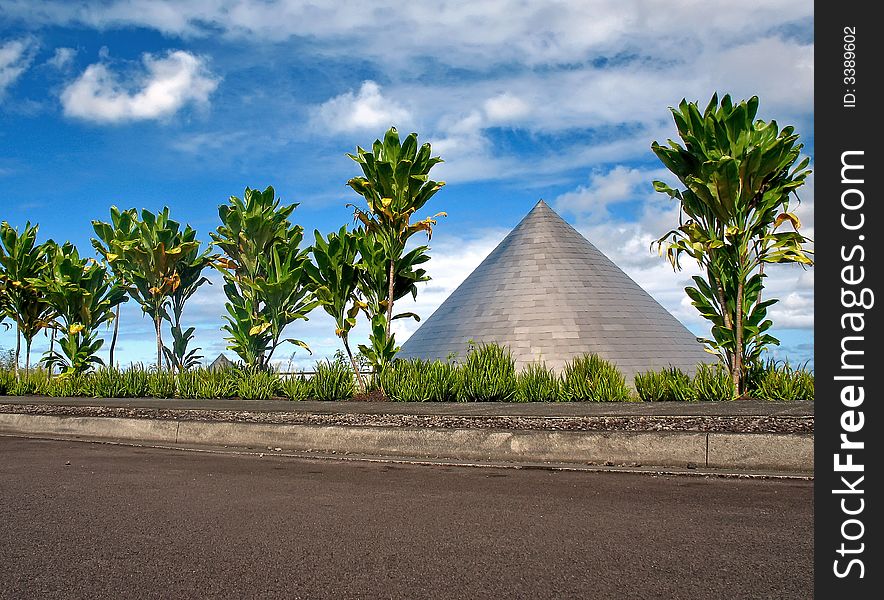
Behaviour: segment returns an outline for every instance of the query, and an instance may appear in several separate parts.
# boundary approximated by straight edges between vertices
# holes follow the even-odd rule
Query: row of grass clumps
[[[495,344],[480,344],[469,352],[463,364],[457,365],[440,361],[410,360],[397,360],[380,372],[377,382],[390,400],[404,402],[558,402],[581,401],[637,401],[621,373],[610,363],[593,354],[576,358],[566,366],[561,377],[541,363],[530,364],[520,372],[516,372],[515,361],[509,349]]]
[[[637,374],[634,381],[636,393],[642,401],[712,401],[729,400],[735,397],[733,381],[728,371],[721,365],[699,364],[693,378],[677,368],[671,368]],[[751,369],[747,381],[747,396],[766,401],[812,401],[814,397],[814,377],[812,373],[801,367],[796,368],[787,363],[769,360]]]
[[[337,362],[323,361],[316,364],[315,375],[309,379],[302,377],[282,377],[275,372],[246,368],[231,368],[216,370],[202,368],[176,373],[151,371],[138,367],[128,369],[104,368],[80,375],[50,375],[48,371],[37,368],[16,377],[9,371],[0,371],[0,395],[19,396],[38,395],[56,397],[129,398],[145,397],[195,399],[222,399],[235,398],[262,400],[281,397],[293,400],[349,400],[355,392],[352,370]]]
[[[369,392],[380,389],[389,400],[404,402],[647,402],[678,401],[682,402],[730,400],[735,396],[732,379],[722,366],[700,364],[692,377],[675,367],[635,375],[632,389],[616,366],[596,355],[580,355],[566,364],[560,376],[540,362],[530,364],[520,372],[516,372],[515,361],[509,349],[495,344],[482,344],[471,349],[463,364],[422,360],[396,360],[370,379]],[[47,371],[39,369],[14,377],[9,371],[0,371],[0,395],[114,398],[145,397],[198,399],[237,398],[262,400],[281,397],[293,400],[349,400],[357,393],[353,373],[348,365],[340,361],[319,361],[312,377],[282,377],[275,372],[243,368],[231,368],[219,370],[196,369],[179,373],[156,372],[137,367],[124,370],[105,368],[83,375],[50,377]],[[814,400],[813,375],[803,368],[793,368],[787,363],[769,361],[756,366],[749,373],[749,396],[765,400]]]
[[[480,344],[471,350],[463,364],[459,365],[439,361],[411,360],[397,360],[381,372],[376,381],[390,400],[405,402],[637,402],[681,401],[687,402],[732,400],[735,396],[733,382],[727,370],[721,365],[700,364],[692,377],[676,367],[636,374],[632,389],[615,365],[596,355],[581,355],[566,364],[560,376],[540,362],[529,364],[520,372],[516,372],[515,361],[507,348],[492,344]],[[750,374],[749,396],[764,400],[813,400],[813,374],[802,368],[793,368],[786,364],[769,361],[756,367]]]

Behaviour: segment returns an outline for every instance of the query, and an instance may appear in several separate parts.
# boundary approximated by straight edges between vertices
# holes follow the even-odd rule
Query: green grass
[[[517,388],[517,381],[515,367],[515,362],[509,349],[496,344],[481,344],[470,350],[463,365],[459,367],[459,382],[458,400],[468,402],[506,402],[514,400]]]
[[[561,397],[563,401],[582,401],[603,402],[632,401],[636,400],[627,384],[623,375],[613,364],[594,354],[587,354],[575,358],[564,367],[561,388]]]
[[[318,361],[315,367],[315,373],[311,379],[314,397],[318,400],[333,401],[348,400],[352,398],[355,392],[355,378],[352,369],[348,366],[336,361]]]
[[[768,401],[814,401],[814,374],[803,368],[794,368],[787,362],[781,363],[770,360],[752,374],[749,392],[751,396]]]
[[[560,400],[560,380],[553,370],[548,368],[543,363],[531,363],[518,374],[515,401],[520,402],[556,402]]]
[[[301,375],[299,376],[290,376],[282,379],[280,383],[280,391],[284,397],[294,401],[310,400],[313,396],[312,382]]]

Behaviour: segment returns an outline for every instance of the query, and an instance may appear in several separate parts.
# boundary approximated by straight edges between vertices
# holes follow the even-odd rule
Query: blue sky
[[[650,181],[668,176],[648,147],[675,135],[668,109],[685,97],[705,104],[714,91],[738,98],[760,96],[760,117],[796,126],[809,156],[813,157],[813,15],[811,2],[582,1],[530,2],[512,0],[417,3],[340,1],[326,4],[293,0],[233,0],[60,2],[35,0],[0,0],[0,218],[16,226],[38,221],[42,239],[69,240],[88,251],[92,219],[108,220],[110,204],[156,210],[168,204],[175,219],[192,224],[205,242],[217,223],[217,206],[248,187],[274,186],[284,201],[301,203],[294,217],[307,230],[334,231],[353,217],[344,204],[358,200],[344,183],[359,171],[344,153],[369,144],[394,123],[402,132],[415,131],[446,160],[433,174],[449,183],[427,206],[428,212],[446,211],[431,241],[430,283],[423,286],[413,309],[426,318],[541,197],[698,335],[707,330],[682,291],[693,271],[674,272],[648,245],[677,223],[676,206],[652,190]],[[782,300],[771,311],[782,344],[776,356],[800,363],[813,357],[813,271],[789,266],[769,270],[768,293]],[[197,327],[197,343],[210,360],[224,349],[221,285],[203,287],[185,312],[185,321]],[[131,302],[124,309],[118,350],[122,363],[151,360],[151,325]],[[315,356],[298,349],[292,364],[305,367],[339,347],[330,321],[317,311],[286,333],[309,341]],[[813,238],[813,180],[811,176],[798,209],[806,234]],[[396,337],[401,344],[418,326],[400,319]],[[286,365],[294,349],[283,346],[274,355]],[[0,348],[14,346],[14,336],[0,331]]]

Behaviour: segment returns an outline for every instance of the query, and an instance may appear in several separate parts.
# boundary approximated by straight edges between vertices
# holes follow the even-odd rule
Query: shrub
[[[7,394],[11,396],[45,395],[47,391],[49,383],[48,372],[42,369],[33,369],[29,373],[21,372],[17,379],[13,376],[11,383],[9,384]]]
[[[735,395],[735,389],[732,377],[728,370],[722,364],[699,364],[692,380],[692,384],[696,399],[702,401],[713,401],[732,400]]]
[[[517,389],[515,398],[516,402],[555,402],[560,400],[560,386],[559,379],[553,370],[548,368],[543,363],[531,363],[517,376]]]
[[[128,389],[122,372],[114,367],[103,367],[85,376],[84,381],[84,390],[86,394],[94,398],[124,398],[130,396],[129,389]]]
[[[423,402],[428,400],[428,390],[423,378],[427,368],[428,362],[420,359],[412,360],[395,360],[382,368],[379,372],[378,382],[388,398],[393,401],[402,402]]]
[[[459,401],[486,402],[494,401],[503,402],[511,401],[515,398],[517,383],[515,368],[515,362],[509,349],[497,344],[483,344],[470,349],[464,363],[459,370],[459,376],[460,382],[458,396]]]
[[[311,381],[301,375],[299,376],[290,376],[282,379],[280,383],[280,387],[282,395],[287,398],[294,401],[300,401],[312,399],[313,394]]]
[[[189,399],[193,399],[200,398],[199,394],[200,384],[203,379],[199,369],[177,372],[176,379],[176,394],[178,398]]]
[[[782,363],[777,363],[771,360],[765,364],[761,373],[754,373],[755,378],[752,382],[753,386],[749,393],[760,399],[771,401],[814,400],[814,375],[803,367],[795,368],[791,367],[788,362]]]
[[[11,387],[14,380],[14,374],[10,371],[0,370],[0,396],[6,395]]]
[[[439,361],[427,361],[419,359],[407,360],[399,360],[394,361],[381,370],[378,376],[374,378],[376,384],[382,388],[389,400],[404,402],[425,402],[452,401],[456,399],[457,391],[457,369],[453,365]]]
[[[426,369],[424,382],[427,388],[427,400],[433,402],[448,402],[455,401],[457,398],[459,380],[457,367],[450,363],[437,360],[428,363]]]
[[[666,370],[659,371],[650,371],[642,373],[637,373],[634,378],[634,386],[639,397],[642,401],[649,402],[655,402],[671,400],[671,395],[669,383],[670,379]]]
[[[149,372],[147,390],[150,397],[159,398],[171,398],[175,397],[176,387],[176,382],[175,375],[167,371]]]
[[[317,362],[315,368],[315,373],[311,380],[314,397],[318,400],[333,401],[351,399],[355,391],[354,373],[351,368],[343,364],[326,360]]]
[[[611,363],[596,355],[588,354],[575,358],[565,366],[561,386],[561,397],[563,401],[630,401],[634,399],[622,373]]]
[[[675,366],[665,369],[636,374],[634,381],[636,392],[641,400],[650,402],[665,401],[693,401],[698,399],[692,378]]]
[[[696,390],[691,377],[676,367],[672,367],[666,370],[669,387],[669,400],[674,401],[692,402],[697,400]]]
[[[231,369],[213,370],[201,368],[179,372],[176,377],[177,397],[191,399],[203,399],[230,398],[237,395],[240,375],[238,369]]]
[[[266,400],[277,396],[279,392],[280,380],[278,374],[272,371],[251,367],[253,368],[244,368],[239,371],[236,380],[236,393],[241,399],[260,400]]]
[[[77,374],[67,373],[56,376],[48,382],[46,393],[52,397],[71,397],[86,396],[90,394],[90,390],[86,376]]]
[[[149,388],[150,373],[139,365],[135,365],[122,372],[122,377],[127,396],[136,398],[148,396]]]

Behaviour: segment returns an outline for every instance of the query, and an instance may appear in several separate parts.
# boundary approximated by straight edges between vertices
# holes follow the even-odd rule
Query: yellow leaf
[[[786,221],[790,221],[793,227],[797,231],[801,227],[801,223],[797,216],[791,213],[785,213],[785,212],[777,216],[774,223],[774,229],[777,229],[782,223]]]
[[[84,325],[77,323],[70,325],[69,329],[69,333],[72,334],[76,334],[84,330],[85,329]]]
[[[262,323],[252,327],[249,331],[249,335],[257,335],[262,333],[270,327],[270,323]]]
[[[164,278],[166,284],[170,286],[173,291],[177,290],[180,284],[180,276],[176,271],[172,276]]]

